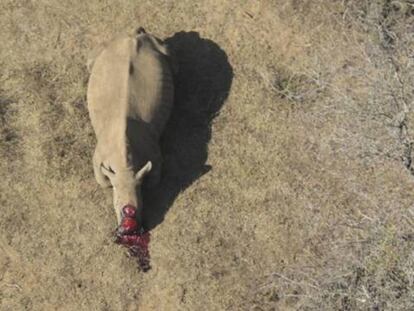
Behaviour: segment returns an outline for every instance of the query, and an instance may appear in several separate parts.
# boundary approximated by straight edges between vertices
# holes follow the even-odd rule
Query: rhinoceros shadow
[[[144,208],[143,215],[144,227],[149,230],[155,227],[163,221],[165,215],[174,202],[179,193],[183,191],[199,178],[213,168],[206,164],[208,153],[208,144],[212,136],[211,124],[213,119],[219,114],[220,110],[228,96],[232,84],[233,72],[232,68],[228,61],[226,53],[215,43],[208,39],[201,38],[197,32],[179,32],[165,40],[172,51],[178,64],[179,70],[175,77],[175,101],[172,113],[161,140],[161,147],[163,155],[163,176],[160,184],[156,188],[143,190]]]

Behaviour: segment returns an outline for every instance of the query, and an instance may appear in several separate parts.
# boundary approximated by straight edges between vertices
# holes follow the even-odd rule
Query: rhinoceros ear
[[[152,163],[153,162],[149,161],[136,173],[135,178],[138,182],[139,181],[147,174],[151,171],[152,167]]]
[[[111,179],[112,178],[115,176],[115,172],[113,170],[110,166],[108,168],[103,165],[105,164],[101,163],[101,170],[104,175]]]

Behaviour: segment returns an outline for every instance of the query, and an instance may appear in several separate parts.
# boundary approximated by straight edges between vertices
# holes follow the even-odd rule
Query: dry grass
[[[271,1],[139,1],[24,1],[3,1],[0,5],[1,40],[0,47],[0,168],[4,175],[0,182],[0,310],[137,310],[371,310],[409,310],[414,308],[414,181],[412,173],[414,74],[413,2],[409,1],[311,1],[307,0]],[[166,163],[164,183],[157,193],[147,193],[146,221],[152,229],[151,253],[153,270],[141,274],[110,237],[116,219],[111,206],[111,193],[101,190],[94,181],[90,159],[95,141],[85,108],[86,56],[91,47],[119,32],[139,25],[168,40],[176,51],[182,69],[178,77],[177,106],[163,141]]]

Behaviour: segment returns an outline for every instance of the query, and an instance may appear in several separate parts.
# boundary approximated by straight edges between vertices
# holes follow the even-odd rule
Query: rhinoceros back
[[[166,49],[162,42],[154,37],[146,34],[136,36],[136,49],[131,56],[131,60],[129,68],[129,107],[128,116],[133,119],[139,119],[150,125],[157,137],[160,136],[169,117],[173,102],[174,94],[173,79],[170,64],[168,57],[165,53]]]
[[[146,33],[139,33],[132,36],[125,35],[117,37],[106,44],[94,62],[88,86],[88,108],[92,124],[96,134],[100,151],[103,157],[109,161],[118,163],[117,166],[126,167],[131,164],[130,151],[133,151],[135,158],[133,162],[143,163],[150,159],[155,161],[159,156],[158,140],[169,117],[173,102],[174,93],[172,73],[166,47],[160,40]]]

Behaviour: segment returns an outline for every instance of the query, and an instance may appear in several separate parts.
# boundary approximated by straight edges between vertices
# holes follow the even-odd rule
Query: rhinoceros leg
[[[101,168],[102,160],[100,157],[99,152],[96,147],[93,157],[93,166],[95,178],[97,182],[102,188],[106,188],[111,187],[111,184],[109,178],[105,176],[102,172]]]

